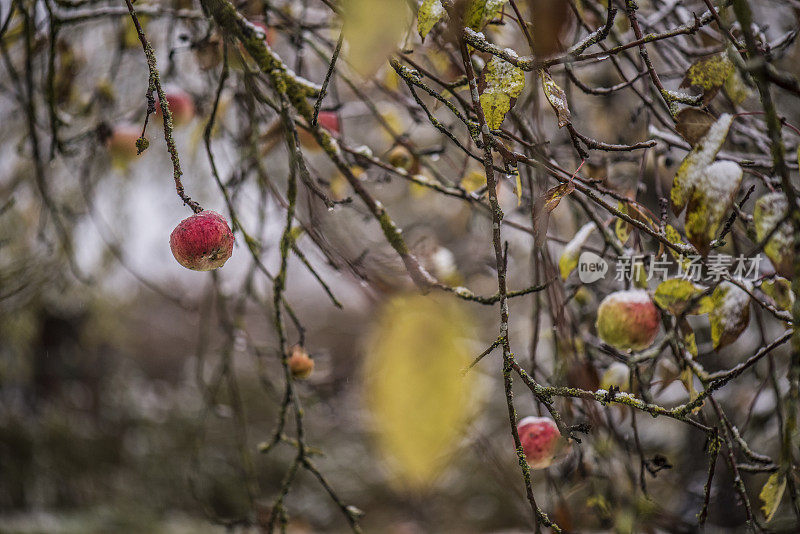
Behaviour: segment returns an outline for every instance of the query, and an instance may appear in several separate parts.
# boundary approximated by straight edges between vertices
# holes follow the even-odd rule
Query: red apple
[[[212,270],[221,267],[231,257],[234,243],[234,236],[225,218],[221,215],[213,211],[203,211],[183,220],[173,231],[170,237],[170,246],[175,259],[183,266],[191,270],[202,271]]]
[[[519,421],[517,429],[527,462],[532,469],[543,469],[549,467],[563,449],[565,442],[560,433],[557,426],[553,420],[547,417],[540,417],[528,416]]]
[[[195,107],[193,97],[187,92],[182,89],[176,88],[170,88],[165,90],[165,95],[172,117],[174,126],[182,126],[191,122],[195,115]],[[160,117],[162,113],[160,103],[157,98],[156,103],[156,115]]]
[[[638,290],[618,291],[607,296],[600,304],[597,314],[596,326],[599,337],[607,344],[620,350],[642,350],[652,345],[659,331],[660,321],[660,313],[649,295],[645,290]]]

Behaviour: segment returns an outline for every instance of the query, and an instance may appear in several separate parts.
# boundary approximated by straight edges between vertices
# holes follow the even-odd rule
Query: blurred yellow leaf
[[[348,45],[348,59],[355,69],[363,76],[372,76],[397,47],[409,25],[410,13],[406,0],[382,0],[378,5],[372,0],[347,0],[344,4],[344,19],[343,32]]]
[[[485,172],[474,170],[467,173],[460,182],[462,188],[469,193],[477,192],[482,187],[486,185],[486,179]]]
[[[582,227],[566,245],[559,260],[559,269],[562,279],[566,280],[573,270],[577,267],[581,250],[589,236],[596,227],[593,222],[589,222]]]
[[[415,295],[398,295],[386,302],[368,338],[365,366],[365,401],[372,416],[379,449],[394,477],[392,483],[402,489],[424,490],[430,486],[447,465],[457,446],[468,419],[471,401],[474,397],[474,372],[462,376],[462,370],[470,363],[472,352],[468,336],[472,330],[472,323],[460,301],[445,296]]]

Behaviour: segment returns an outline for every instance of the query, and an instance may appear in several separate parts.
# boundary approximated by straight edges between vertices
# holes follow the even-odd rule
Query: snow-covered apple
[[[607,344],[619,350],[642,350],[652,345],[659,331],[660,321],[660,314],[652,299],[645,290],[637,290],[616,291],[608,296],[600,303],[597,314],[596,327],[600,339]]]

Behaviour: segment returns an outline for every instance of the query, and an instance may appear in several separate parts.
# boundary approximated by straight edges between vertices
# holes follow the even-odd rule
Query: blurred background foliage
[[[296,422],[290,416],[285,441],[269,446],[286,397],[268,270],[278,272],[290,160],[266,84],[239,45],[224,40],[194,1],[168,0],[135,3],[146,33],[154,45],[163,84],[187,92],[197,113],[174,130],[187,190],[202,205],[236,218],[237,249],[223,270],[209,274],[184,271],[169,254],[168,232],[189,213],[173,193],[172,171],[158,116],[149,116],[149,148],[138,158],[109,146],[112,133],[139,132],[146,115],[147,65],[129,14],[122,3],[97,0],[1,0],[0,129],[0,533],[190,532],[257,531],[265,524],[295,455]],[[367,531],[393,534],[530,531],[532,526],[509,427],[500,356],[494,354],[464,374],[473,359],[497,339],[497,310],[443,292],[424,296],[415,291],[398,256],[328,157],[308,139],[304,151],[314,180],[337,204],[333,210],[304,187],[297,202],[299,229],[292,237],[314,271],[292,255],[286,295],[303,328],[286,319],[290,343],[302,342],[317,364],[309,380],[293,382],[312,462]],[[390,212],[415,256],[439,281],[494,296],[497,286],[489,213],[463,197],[486,186],[481,165],[453,148],[452,141],[434,127],[385,58],[402,42],[409,58],[452,84],[442,94],[470,98],[442,24],[421,42],[412,23],[418,2],[341,2],[358,16],[323,109],[341,118],[339,137],[354,173]],[[693,532],[703,502],[708,460],[704,436],[683,423],[589,401],[566,399],[557,406],[569,424],[592,427],[562,463],[532,475],[537,502],[567,532]],[[518,362],[548,383],[594,390],[615,359],[600,348],[592,330],[598,301],[621,285],[610,278],[586,287],[572,281],[509,302]],[[315,83],[324,79],[341,27],[329,0],[272,1],[235,1],[243,15],[267,26],[267,41],[288,67]],[[786,346],[715,396],[740,426],[753,450],[779,458],[778,394],[786,394]],[[594,153],[585,168],[605,188],[636,197],[656,214],[686,149],[680,138],[660,144],[643,158],[626,153]],[[543,253],[534,248],[530,232],[504,229],[513,290],[555,279],[558,254],[588,218],[582,205],[565,200],[551,214]],[[570,111],[594,138],[623,143],[651,138],[652,123],[629,93],[582,94],[560,69],[555,77],[569,89]],[[535,47],[545,56],[562,52],[585,22],[601,26],[608,2],[524,2],[525,15],[539,9]],[[341,511],[311,471],[300,469],[285,498],[289,533],[349,531]],[[691,318],[706,371],[727,370],[779,335],[784,326],[760,313],[736,343],[713,352],[708,321]],[[563,168],[576,169],[582,162],[528,72],[526,92],[509,96],[541,133]],[[777,59],[782,69],[798,75],[797,1],[753,3],[770,39],[786,36]],[[708,532],[742,531],[745,520],[732,475],[720,458],[712,490]],[[496,194],[510,224],[536,227],[528,207],[548,188],[528,176],[503,176]],[[685,402],[696,382],[667,358],[653,362],[647,377],[653,401],[666,406]],[[476,25],[496,42],[524,54],[528,45],[503,2],[483,2],[505,10],[479,14]],[[652,29],[672,28],[707,8],[705,2],[638,1]],[[580,78],[598,88],[622,83],[606,61],[582,67]],[[678,86],[695,55],[657,60],[670,87]],[[755,166],[766,174],[767,143],[738,130],[733,148],[759,151]],[[514,387],[519,416],[544,413],[529,391]],[[797,524],[786,498],[769,527],[791,533]],[[759,102],[752,91],[736,86],[720,109]],[[755,509],[769,472],[743,475]],[[718,31],[684,44],[694,51],[720,48]],[[800,123],[800,107],[784,96],[778,98],[789,123]],[[213,110],[217,112],[208,136],[218,171],[214,177],[203,136]],[[634,41],[626,17],[618,17],[613,34]],[[30,89],[36,108],[33,121],[22,112]],[[458,188],[461,195],[440,195],[430,183]],[[314,274],[325,279],[342,310],[324,292]],[[31,149],[30,122],[38,134],[38,161]],[[448,110],[424,97],[439,118]],[[626,63],[626,76],[648,81]],[[597,251],[604,245],[597,235],[587,243]],[[224,62],[231,72],[219,85]]]

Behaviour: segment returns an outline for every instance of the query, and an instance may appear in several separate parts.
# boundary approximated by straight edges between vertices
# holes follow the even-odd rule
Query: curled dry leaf
[[[537,199],[534,208],[534,217],[533,228],[535,245],[538,247],[542,246],[546,237],[549,219],[549,215],[558,205],[561,199],[573,192],[575,188],[574,183],[570,181],[559,185],[549,189]]]
[[[541,69],[540,73],[542,86],[545,96],[557,115],[559,129],[571,122],[571,117],[568,105],[566,94],[561,87],[557,85],[550,75],[550,74]]]
[[[679,134],[692,146],[696,145],[698,141],[704,137],[711,126],[715,121],[712,115],[696,108],[686,107],[677,113],[675,127]]]

